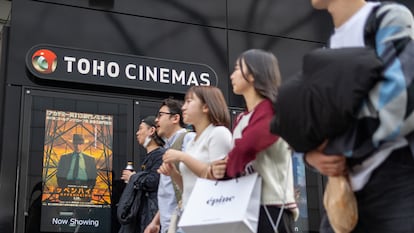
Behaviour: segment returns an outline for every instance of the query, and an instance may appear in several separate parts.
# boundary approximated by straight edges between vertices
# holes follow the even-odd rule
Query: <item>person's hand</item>
[[[182,151],[172,149],[168,149],[164,154],[163,157],[163,161],[166,163],[173,163],[177,162],[182,161],[182,156],[183,158],[184,154]]]
[[[225,176],[227,160],[228,160],[227,157],[224,159],[218,160],[211,163],[212,174],[215,179],[220,179],[224,177]]]
[[[175,166],[173,165],[175,164],[167,163],[163,162],[157,171],[159,173],[167,176],[171,176],[171,175],[173,171]]]
[[[155,223],[151,221],[150,224],[148,224],[144,231],[144,233],[158,233],[160,230],[160,226],[159,224],[155,224]]]
[[[123,170],[122,173],[121,179],[124,180],[125,183],[129,183],[128,182],[130,178],[133,174],[137,174],[135,173],[137,172],[128,170]]]
[[[305,159],[308,164],[312,166],[319,171],[322,175],[329,176],[339,176],[347,174],[346,160],[345,156],[341,155],[327,155],[322,152],[326,148],[327,141],[326,141],[315,150],[305,153]]]

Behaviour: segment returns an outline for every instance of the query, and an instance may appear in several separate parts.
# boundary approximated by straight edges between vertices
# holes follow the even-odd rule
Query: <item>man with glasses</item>
[[[156,122],[158,135],[163,138],[166,143],[164,148],[172,148],[182,150],[184,150],[188,142],[194,138],[195,134],[186,130],[186,126],[183,121],[181,108],[183,102],[170,98],[163,101],[157,115]],[[158,199],[159,211],[145,230],[144,233],[159,233],[157,232],[165,233],[168,231],[171,217],[177,207],[177,203],[180,198],[176,196],[177,190],[174,190],[174,185],[170,177],[161,174],[158,189]]]

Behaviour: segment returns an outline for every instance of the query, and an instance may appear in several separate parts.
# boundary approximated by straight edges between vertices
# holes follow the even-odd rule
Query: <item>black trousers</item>
[[[293,218],[293,214],[288,210],[284,210],[278,227],[278,233],[293,233],[294,222]],[[274,231],[265,210],[263,206],[261,206],[260,209],[258,228],[258,229],[257,233],[274,233]],[[273,223],[276,224],[281,209],[275,206],[269,206],[268,204],[267,208],[273,220]]]
[[[408,146],[395,151],[373,172],[369,181],[362,190],[355,193],[358,204],[358,209],[359,219],[356,227],[352,233],[403,233],[414,232],[414,158]],[[330,233],[334,231],[330,227],[327,217],[325,216],[322,221],[320,231],[322,233]]]

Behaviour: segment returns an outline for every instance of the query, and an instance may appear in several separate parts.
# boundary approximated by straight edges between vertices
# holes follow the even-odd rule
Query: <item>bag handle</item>
[[[278,227],[280,223],[283,212],[285,207],[286,197],[286,192],[288,184],[288,174],[285,179],[285,191],[283,197],[282,205],[280,209],[276,223],[275,224],[266,205],[264,205],[264,209],[266,213],[267,217],[269,221],[272,226],[274,233],[278,233]],[[291,166],[291,162],[292,160],[290,156],[289,159],[287,172],[289,170]]]
[[[185,136],[187,135],[188,131],[186,131],[181,133],[180,133],[174,142],[169,148],[169,149],[173,149],[177,150],[182,151],[182,147],[184,140]],[[173,182],[173,187],[175,194],[177,204],[179,207],[180,210],[182,206],[182,200],[181,202],[182,196],[182,191],[177,183],[175,183],[171,178],[172,184]],[[179,163],[174,163],[174,165],[179,171]]]

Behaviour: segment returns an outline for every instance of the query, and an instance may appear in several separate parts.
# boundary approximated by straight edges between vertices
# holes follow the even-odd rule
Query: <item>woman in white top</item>
[[[217,87],[207,86],[193,86],[187,92],[185,98],[185,102],[182,108],[183,112],[183,119],[186,124],[192,125],[196,134],[195,138],[187,146],[185,152],[171,149],[167,150],[163,157],[164,164],[160,167],[159,172],[165,175],[170,175],[175,182],[183,189],[182,197],[183,209],[185,207],[196,181],[197,177],[206,177],[209,172],[211,162],[221,159],[230,151],[231,147],[232,134],[229,129],[230,119],[228,108],[222,93]],[[173,165],[179,161],[179,171]]]

